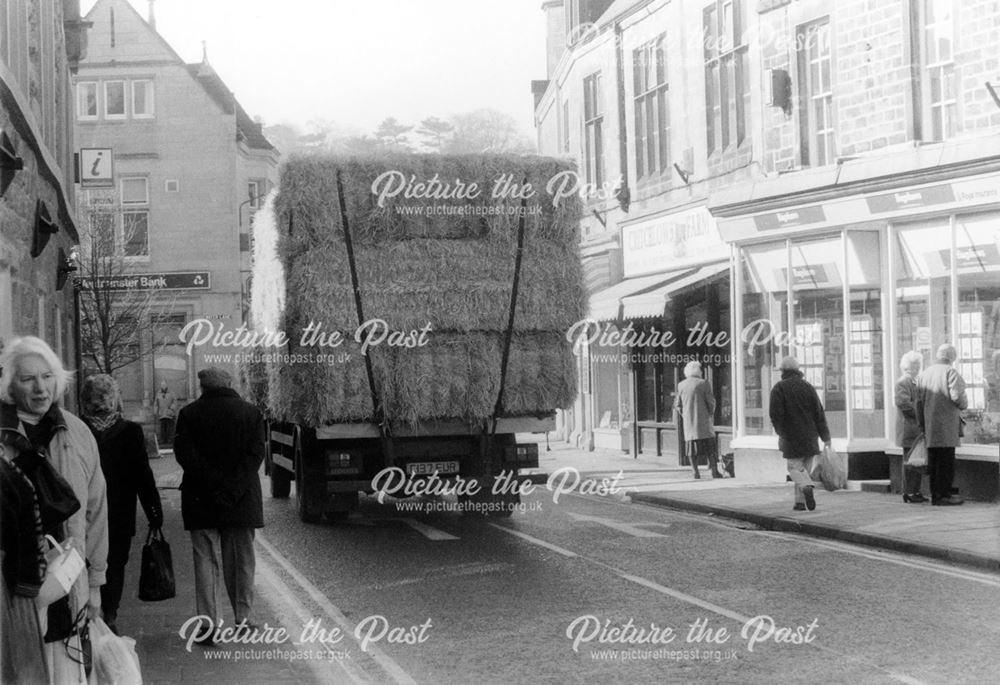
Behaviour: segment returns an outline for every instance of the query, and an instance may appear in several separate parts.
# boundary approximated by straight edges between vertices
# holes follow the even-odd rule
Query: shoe
[[[696,471],[696,472],[693,473],[693,478],[696,479],[701,479],[700,473]]]
[[[720,479],[725,477],[723,474],[717,471],[713,471],[712,474],[713,479],[717,479],[716,478]]]
[[[809,511],[812,511],[816,508],[816,504],[813,490],[815,489],[811,486],[803,488],[803,495],[805,499],[805,503],[806,507]]]
[[[927,498],[920,493],[915,493],[911,494],[903,494],[903,499],[904,503],[923,503],[927,501]]]
[[[964,499],[953,495],[949,497],[938,498],[930,503],[934,506],[955,506],[964,504]]]
[[[795,503],[793,507],[793,511],[805,511],[807,506],[803,503]]]

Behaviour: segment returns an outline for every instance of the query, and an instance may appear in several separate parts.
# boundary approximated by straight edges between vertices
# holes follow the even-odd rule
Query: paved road
[[[977,683],[993,681],[998,664],[1000,577],[919,559],[756,530],[749,526],[604,498],[563,495],[557,503],[542,486],[523,500],[526,509],[500,521],[464,517],[453,510],[418,514],[403,508],[417,504],[441,507],[441,500],[377,501],[364,497],[361,510],[343,524],[304,525],[297,520],[293,500],[265,500],[267,527],[260,538],[258,589],[279,611],[282,623],[297,641],[310,620],[340,639],[329,646],[343,682],[490,683]]]

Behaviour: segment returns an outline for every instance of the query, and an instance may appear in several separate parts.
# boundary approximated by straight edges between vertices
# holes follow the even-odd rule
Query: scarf
[[[90,424],[94,431],[99,433],[105,431],[119,421],[122,417],[120,412],[111,412],[102,416],[97,415],[93,415],[86,417],[89,424]]]

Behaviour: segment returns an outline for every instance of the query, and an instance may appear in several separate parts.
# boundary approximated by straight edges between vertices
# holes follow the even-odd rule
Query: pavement
[[[860,490],[859,483],[850,484],[849,489],[830,493],[817,488],[815,512],[792,512],[792,484],[748,484],[732,478],[713,479],[704,467],[701,480],[694,480],[689,467],[677,466],[667,458],[643,455],[637,457],[611,450],[588,451],[536,435],[539,442],[539,468],[528,473],[541,483],[560,469],[575,470],[581,478],[608,478],[615,486],[614,495],[633,502],[749,522],[763,529],[836,540],[874,548],[936,559],[992,572],[1000,572],[1000,504],[973,502],[957,507],[932,507],[928,504],[904,504],[900,496]],[[195,611],[190,543],[180,517],[179,470],[170,450],[160,450],[161,458],[151,460],[165,509],[164,533],[172,548],[178,597],[163,602],[149,603],[136,599],[143,526],[134,541],[118,623],[122,634],[135,638],[145,683],[157,685],[202,682],[236,685],[264,682],[274,685],[316,683],[316,672],[304,661],[256,656],[243,660],[233,659],[231,648],[188,646],[178,632]],[[252,618],[258,624],[281,625],[281,610],[258,595]],[[228,604],[223,618],[232,621]],[[225,658],[217,656],[221,651],[231,653]]]
[[[550,439],[547,447],[543,437],[540,443],[539,474],[550,473],[560,468],[574,467],[584,476],[607,478],[622,470],[621,494],[635,502],[749,522],[763,529],[807,535],[936,559],[1000,573],[1000,504],[968,501],[963,506],[947,507],[903,503],[901,495],[861,491],[861,482],[849,482],[848,489],[831,492],[816,487],[816,511],[793,511],[793,484],[750,484],[732,478],[712,479],[706,468],[701,468],[702,479],[695,481],[688,466],[678,466],[667,458],[644,455],[634,457],[617,451],[605,450],[586,451]]]

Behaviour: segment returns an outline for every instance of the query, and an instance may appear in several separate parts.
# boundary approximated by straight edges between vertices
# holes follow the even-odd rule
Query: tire
[[[317,523],[321,520],[322,512],[311,507],[306,496],[307,485],[304,475],[302,432],[297,425],[294,429],[294,456],[296,488],[296,503],[300,520],[305,523]]]
[[[520,495],[516,493],[509,493],[493,494],[492,487],[495,479],[503,470],[499,452],[503,447],[515,444],[515,436],[503,434],[494,437],[494,453],[487,456],[480,468],[478,476],[481,480],[481,491],[474,497],[460,496],[460,502],[467,503],[477,502],[485,510],[477,510],[473,508],[464,509],[463,514],[468,516],[494,518],[509,518],[520,501]]]

